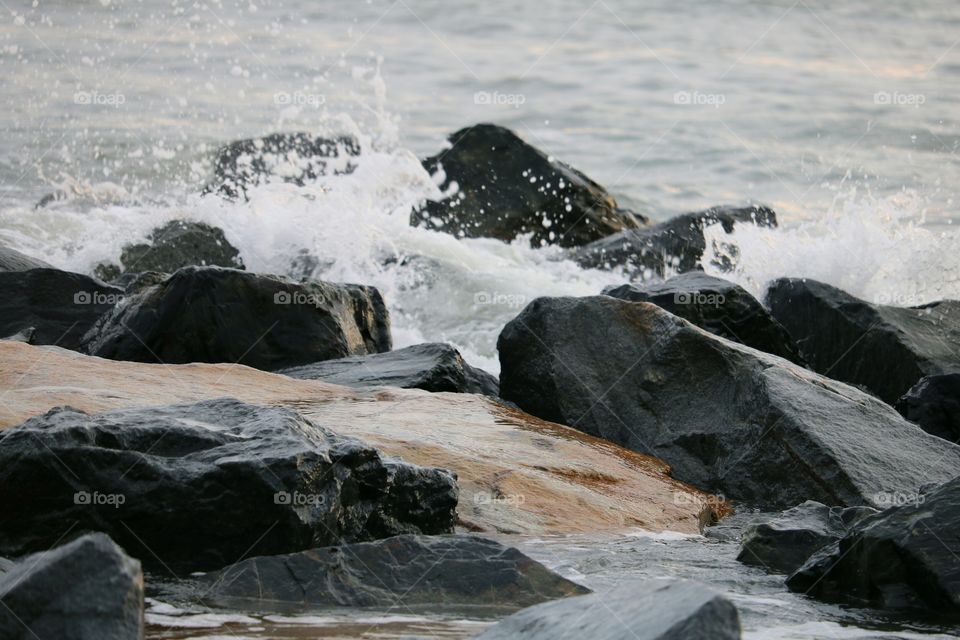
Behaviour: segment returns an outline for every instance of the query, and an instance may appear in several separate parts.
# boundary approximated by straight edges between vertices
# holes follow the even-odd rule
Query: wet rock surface
[[[391,345],[389,315],[379,292],[371,287],[313,281],[297,283],[282,278],[213,267],[188,267],[178,271],[158,285],[144,289],[104,318],[83,340],[86,353],[111,359],[167,363],[212,362],[238,363],[269,370],[355,355],[388,351]]]
[[[458,351],[451,345],[443,343],[426,343],[384,353],[330,360],[278,371],[282,374],[301,379],[319,380],[360,389],[384,386],[421,389],[433,392],[477,393],[492,396],[498,396],[499,386],[497,378],[466,363]]]
[[[531,246],[557,245],[575,247],[623,230],[638,228],[647,222],[645,217],[620,208],[611,194],[582,173],[552,158],[525,142],[510,130],[492,124],[480,124],[454,132],[448,139],[450,147],[422,162],[429,174],[442,178],[440,189],[447,192],[456,184],[455,193],[440,202],[428,201],[421,210],[411,214],[411,224],[440,230],[459,237],[487,237],[509,242],[523,234],[531,233]]]
[[[34,258],[0,243],[0,272],[23,271],[40,268],[53,268],[52,266],[41,260]]]
[[[960,477],[948,482],[926,494],[903,494],[906,504],[895,506],[862,521],[837,543],[813,555],[787,582],[790,589],[826,600],[896,610],[914,610],[936,616],[956,617],[960,610],[960,561],[957,557],[956,533],[960,527]]]
[[[350,158],[360,154],[360,147],[355,139],[348,137],[327,138],[305,133],[276,133],[259,138],[244,139],[232,142],[218,150],[214,163],[214,177],[204,189],[204,193],[214,193],[231,198],[246,197],[246,188],[272,181],[284,182],[299,185],[324,175],[353,172],[354,165]]]
[[[455,606],[487,607],[497,610],[514,610],[553,599],[586,594],[588,590],[552,572],[515,549],[479,536],[462,534],[450,536],[403,535],[377,541],[319,548],[292,554],[251,558],[198,579],[194,588],[204,601],[214,606],[253,611],[300,612],[338,607],[402,606],[406,608],[428,606],[450,607]]]
[[[867,507],[832,507],[813,501],[808,501],[785,511],[772,519],[747,524],[744,528],[741,549],[737,559],[746,564],[761,566],[775,573],[789,574],[802,566],[813,553],[845,535],[849,528],[867,516],[877,513],[875,509]]]
[[[89,413],[233,397],[247,403],[290,407],[316,423],[374,446],[383,453],[420,466],[449,469],[457,473],[460,492],[458,519],[465,529],[478,532],[528,533],[534,535],[574,532],[620,531],[626,528],[695,533],[720,512],[714,498],[668,476],[668,467],[662,462],[560,425],[543,421],[482,396],[470,394],[433,394],[418,390],[390,389],[370,394],[318,381],[296,379],[240,366],[217,364],[162,365],[104,360],[61,349],[0,341],[0,388],[7,389],[0,418],[0,431],[59,406],[69,405]]]
[[[503,329],[498,342],[501,364],[501,395],[526,411],[661,459],[671,465],[673,476],[705,490],[766,508],[784,509],[809,499],[842,506],[879,505],[894,492],[916,492],[921,485],[952,479],[960,463],[960,448],[927,434],[881,402],[864,393],[782,360],[715,336],[649,303],[631,303],[600,295],[587,298],[539,298]]]
[[[336,435],[289,409],[255,406],[226,398],[191,404],[113,411],[92,415],[61,407],[0,433],[0,504],[5,515],[0,525],[0,553],[8,556],[50,547],[74,522],[76,529],[106,532],[149,567],[176,572],[219,568],[248,555],[284,553],[346,541],[368,540],[404,533],[447,533],[453,530],[458,493],[454,477],[445,471],[418,467],[382,457],[372,446]]]
[[[92,328],[99,318],[114,308],[123,298],[124,291],[85,275],[49,268],[39,268],[22,271],[0,272],[0,336],[10,336],[32,328],[31,343],[41,345],[56,344],[67,349],[78,349],[85,333]]]
[[[95,271],[96,275],[105,280],[114,280],[124,274],[138,274],[142,272],[172,273],[185,266],[215,266],[244,269],[244,265],[238,250],[228,242],[222,230],[204,223],[182,220],[174,220],[152,231],[146,243],[125,246],[121,254],[120,265],[100,265]]]
[[[629,284],[606,288],[602,293],[611,297],[634,302],[650,302],[714,334],[787,359],[801,366],[805,364],[788,332],[763,306],[760,302],[740,286],[725,280],[699,272],[689,272],[672,278],[662,283],[639,285]]]
[[[912,387],[898,401],[895,407],[899,413],[912,422],[916,423],[927,432],[954,443],[960,441],[960,373],[952,373],[925,377]]]
[[[137,640],[143,637],[143,576],[139,561],[130,557],[106,535],[95,532],[53,549],[37,553],[6,564],[6,571],[0,570],[0,636],[6,640],[31,640],[53,638],[60,640]]]
[[[893,404],[924,376],[951,372],[960,373],[960,301],[947,300],[909,308],[870,304],[830,285],[807,279],[783,278],[773,282],[767,291],[766,302],[773,316],[785,326],[797,343],[802,354],[813,369],[832,378],[865,388],[889,404]]]
[[[727,234],[731,233],[736,224],[752,224],[764,227],[777,227],[775,211],[759,206],[738,207],[720,206],[703,211],[681,215],[669,220],[647,227],[625,230],[594,241],[570,252],[569,257],[585,268],[597,268],[606,269],[621,268],[634,278],[645,279],[652,276],[663,277],[673,273],[681,273],[701,269],[700,263],[707,245],[704,236],[704,228],[719,223]],[[726,247],[724,254],[735,254],[734,248]],[[720,267],[728,267],[732,265],[724,263]]]
[[[706,586],[692,581],[667,579],[628,583],[605,592],[541,604],[521,611],[494,625],[478,636],[476,640],[572,640],[586,638],[605,640],[632,638],[639,640],[738,640],[741,636],[739,615],[735,606],[723,596]]]

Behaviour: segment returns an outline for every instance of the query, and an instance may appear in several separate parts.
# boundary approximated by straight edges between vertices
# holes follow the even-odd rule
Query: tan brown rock
[[[163,365],[104,360],[53,347],[38,347],[16,342],[0,342],[0,430],[57,406],[68,405],[90,413],[121,407],[140,407],[230,396],[246,402],[293,407],[335,432],[360,438],[387,453],[417,464],[451,469],[458,474],[461,493],[459,512],[461,526],[474,531],[536,534],[611,531],[638,528],[696,533],[705,521],[717,516],[716,501],[696,489],[669,478],[667,464],[560,425],[543,421],[482,396],[393,389],[365,393],[316,381],[298,380],[237,365],[209,364]]]

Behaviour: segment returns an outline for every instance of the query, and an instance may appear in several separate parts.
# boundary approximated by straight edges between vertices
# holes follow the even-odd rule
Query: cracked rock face
[[[377,450],[354,439],[341,437],[287,409],[255,406],[227,398],[196,403],[88,414],[66,408],[57,408],[0,434],[0,505],[5,516],[0,526],[0,553],[11,555],[47,548],[61,536],[68,523],[77,521],[77,529],[104,531],[151,568],[187,571],[219,568],[250,554],[284,553],[346,541],[368,540],[404,533],[446,533],[452,531],[459,492],[452,474],[382,458]]]

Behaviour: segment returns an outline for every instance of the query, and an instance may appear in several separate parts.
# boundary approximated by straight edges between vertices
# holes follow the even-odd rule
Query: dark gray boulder
[[[582,298],[539,298],[528,305],[518,317],[506,325],[499,338],[501,396],[533,415],[569,426],[668,462],[675,477],[710,492],[771,509],[785,509],[809,499],[831,505],[881,505],[886,494],[913,491],[926,483],[947,481],[960,470],[960,448],[928,434],[870,395],[810,372],[787,361],[713,335],[649,303],[632,303],[605,296]]]
[[[924,377],[912,387],[896,402],[895,409],[907,419],[917,424],[927,432],[955,443],[960,442],[960,373],[952,373]]]
[[[116,360],[171,363],[216,362],[238,363],[265,370],[274,370],[323,360],[387,351],[391,348],[389,315],[379,292],[373,287],[312,281],[297,283],[283,278],[214,267],[187,267],[176,272],[160,284],[142,290],[102,319],[85,338],[84,350],[89,354]]]
[[[771,519],[747,524],[744,528],[740,552],[737,559],[745,564],[761,566],[774,573],[789,574],[802,566],[811,555],[821,548],[840,539],[853,524],[878,511],[868,507],[831,507],[815,501],[807,501],[782,513]]]
[[[54,549],[33,554],[8,565],[7,571],[0,575],[0,638],[7,640],[32,640],[52,638],[59,640],[136,640],[144,637],[143,598],[143,577],[140,562],[130,557],[107,536],[101,533],[92,533]]]
[[[104,531],[152,568],[193,571],[219,568],[250,555],[285,553],[338,543],[375,539],[403,533],[449,533],[453,529],[458,492],[454,477],[447,471],[423,468],[381,457],[377,450],[358,441],[339,436],[287,409],[255,406],[230,399],[143,409],[113,411],[92,415],[60,407],[0,434],[0,554],[13,555],[49,547],[62,535],[66,523],[77,523],[75,529]]]
[[[487,607],[510,611],[553,599],[586,594],[588,590],[552,572],[514,548],[474,535],[433,536],[401,535],[384,540],[314,549],[292,554],[251,558],[201,578],[195,588],[207,604],[250,611],[296,612],[337,607],[383,607],[456,606]]]
[[[466,363],[458,351],[451,345],[443,343],[424,343],[384,353],[330,360],[282,370],[278,372],[295,378],[317,380],[362,389],[384,386],[421,389],[433,392],[477,393],[497,397],[499,389],[497,378]]]
[[[10,336],[32,328],[32,344],[45,345],[55,344],[66,349],[77,349],[85,333],[92,328],[99,318],[114,308],[124,297],[124,291],[87,276],[50,268],[39,268],[23,271],[0,272],[0,336]]]
[[[634,302],[650,302],[714,334],[787,359],[801,366],[805,364],[788,332],[763,306],[759,301],[739,285],[701,272],[689,272],[674,277],[664,282],[639,285],[621,285],[604,289],[604,295]]]
[[[863,520],[838,542],[813,555],[787,582],[789,588],[825,600],[887,609],[927,611],[932,614],[956,616],[960,611],[960,562],[957,558],[957,532],[960,528],[960,478],[956,478],[928,493],[901,496],[903,503]]]
[[[202,192],[212,193],[231,198],[246,197],[247,188],[273,181],[302,185],[321,176],[353,172],[356,163],[350,159],[360,155],[360,147],[356,139],[346,136],[327,138],[301,132],[297,133],[277,133],[258,138],[245,139],[232,142],[219,149],[214,160],[214,177]]]
[[[771,283],[766,295],[766,302],[773,316],[783,324],[795,340],[802,354],[814,370],[832,378],[867,389],[889,404],[893,404],[923,376],[960,371],[960,301],[949,300],[908,308],[870,304],[835,287],[809,279],[784,278]]]
[[[605,592],[541,604],[523,610],[501,621],[477,636],[476,640],[619,640],[629,638],[636,640],[739,640],[741,632],[738,610],[728,599],[704,585],[686,580],[667,579],[628,583]]]
[[[706,246],[704,228],[713,224],[721,224],[724,231],[729,234],[737,224],[752,224],[764,227],[777,227],[776,216],[773,210],[760,206],[735,207],[729,206],[720,206],[703,211],[681,215],[667,221],[644,228],[626,230],[595,241],[569,252],[568,257],[586,268],[614,269],[619,267],[636,279],[645,279],[701,269],[701,262]],[[736,254],[735,247],[725,245],[723,255]],[[728,270],[732,265],[726,261],[717,265]]]
[[[530,242],[533,247],[552,245],[575,247],[623,230],[638,228],[647,222],[645,217],[620,208],[611,194],[582,173],[552,158],[525,142],[510,130],[491,124],[480,124],[457,131],[448,137],[450,148],[422,161],[429,174],[442,178],[441,189],[447,191],[456,182],[457,192],[441,202],[428,201],[421,210],[412,212],[411,225],[436,229],[461,237],[487,237],[509,242],[522,234],[533,233]]]
[[[29,256],[0,243],[0,272],[23,271],[40,268],[53,268],[51,265],[41,260]]]
[[[147,271],[170,273],[187,266],[215,266],[244,269],[244,265],[238,250],[228,242],[222,230],[203,223],[181,220],[175,220],[151,231],[146,243],[125,246],[121,254],[120,265],[99,265],[94,274],[105,280],[115,280],[125,274],[134,274]]]

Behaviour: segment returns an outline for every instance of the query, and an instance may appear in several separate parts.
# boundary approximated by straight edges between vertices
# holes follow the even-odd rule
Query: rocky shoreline
[[[629,274],[634,282],[578,298],[539,297],[520,310],[499,336],[500,379],[471,365],[450,345],[425,344],[394,350],[387,304],[376,287],[249,272],[219,229],[187,220],[166,225],[124,251],[119,264],[97,265],[90,274],[67,273],[8,247],[0,247],[0,579],[0,637],[144,638],[144,591],[202,603],[215,611],[309,613],[368,606],[478,607],[501,619],[478,638],[670,638],[740,638],[740,620],[733,601],[705,585],[683,580],[630,581],[605,593],[592,593],[502,542],[505,536],[642,531],[702,534],[733,512],[783,512],[744,528],[740,561],[785,576],[785,586],[814,598],[925,620],[954,621],[960,611],[960,551],[953,542],[960,514],[957,378],[960,374],[960,302],[947,300],[906,309],[869,303],[821,282],[787,278],[771,282],[762,301],[732,282],[702,273],[707,226],[729,233],[738,225],[777,226],[776,212],[760,205],[714,207],[653,225],[645,214],[624,209],[600,184],[496,125],[478,125],[451,134],[448,148],[423,161],[447,197],[410,213],[410,224],[454,235],[557,246],[565,258],[587,267]],[[246,198],[249,190],[272,180],[301,184],[321,174],[351,172],[359,143],[298,133],[235,142],[219,151],[205,197]]]

